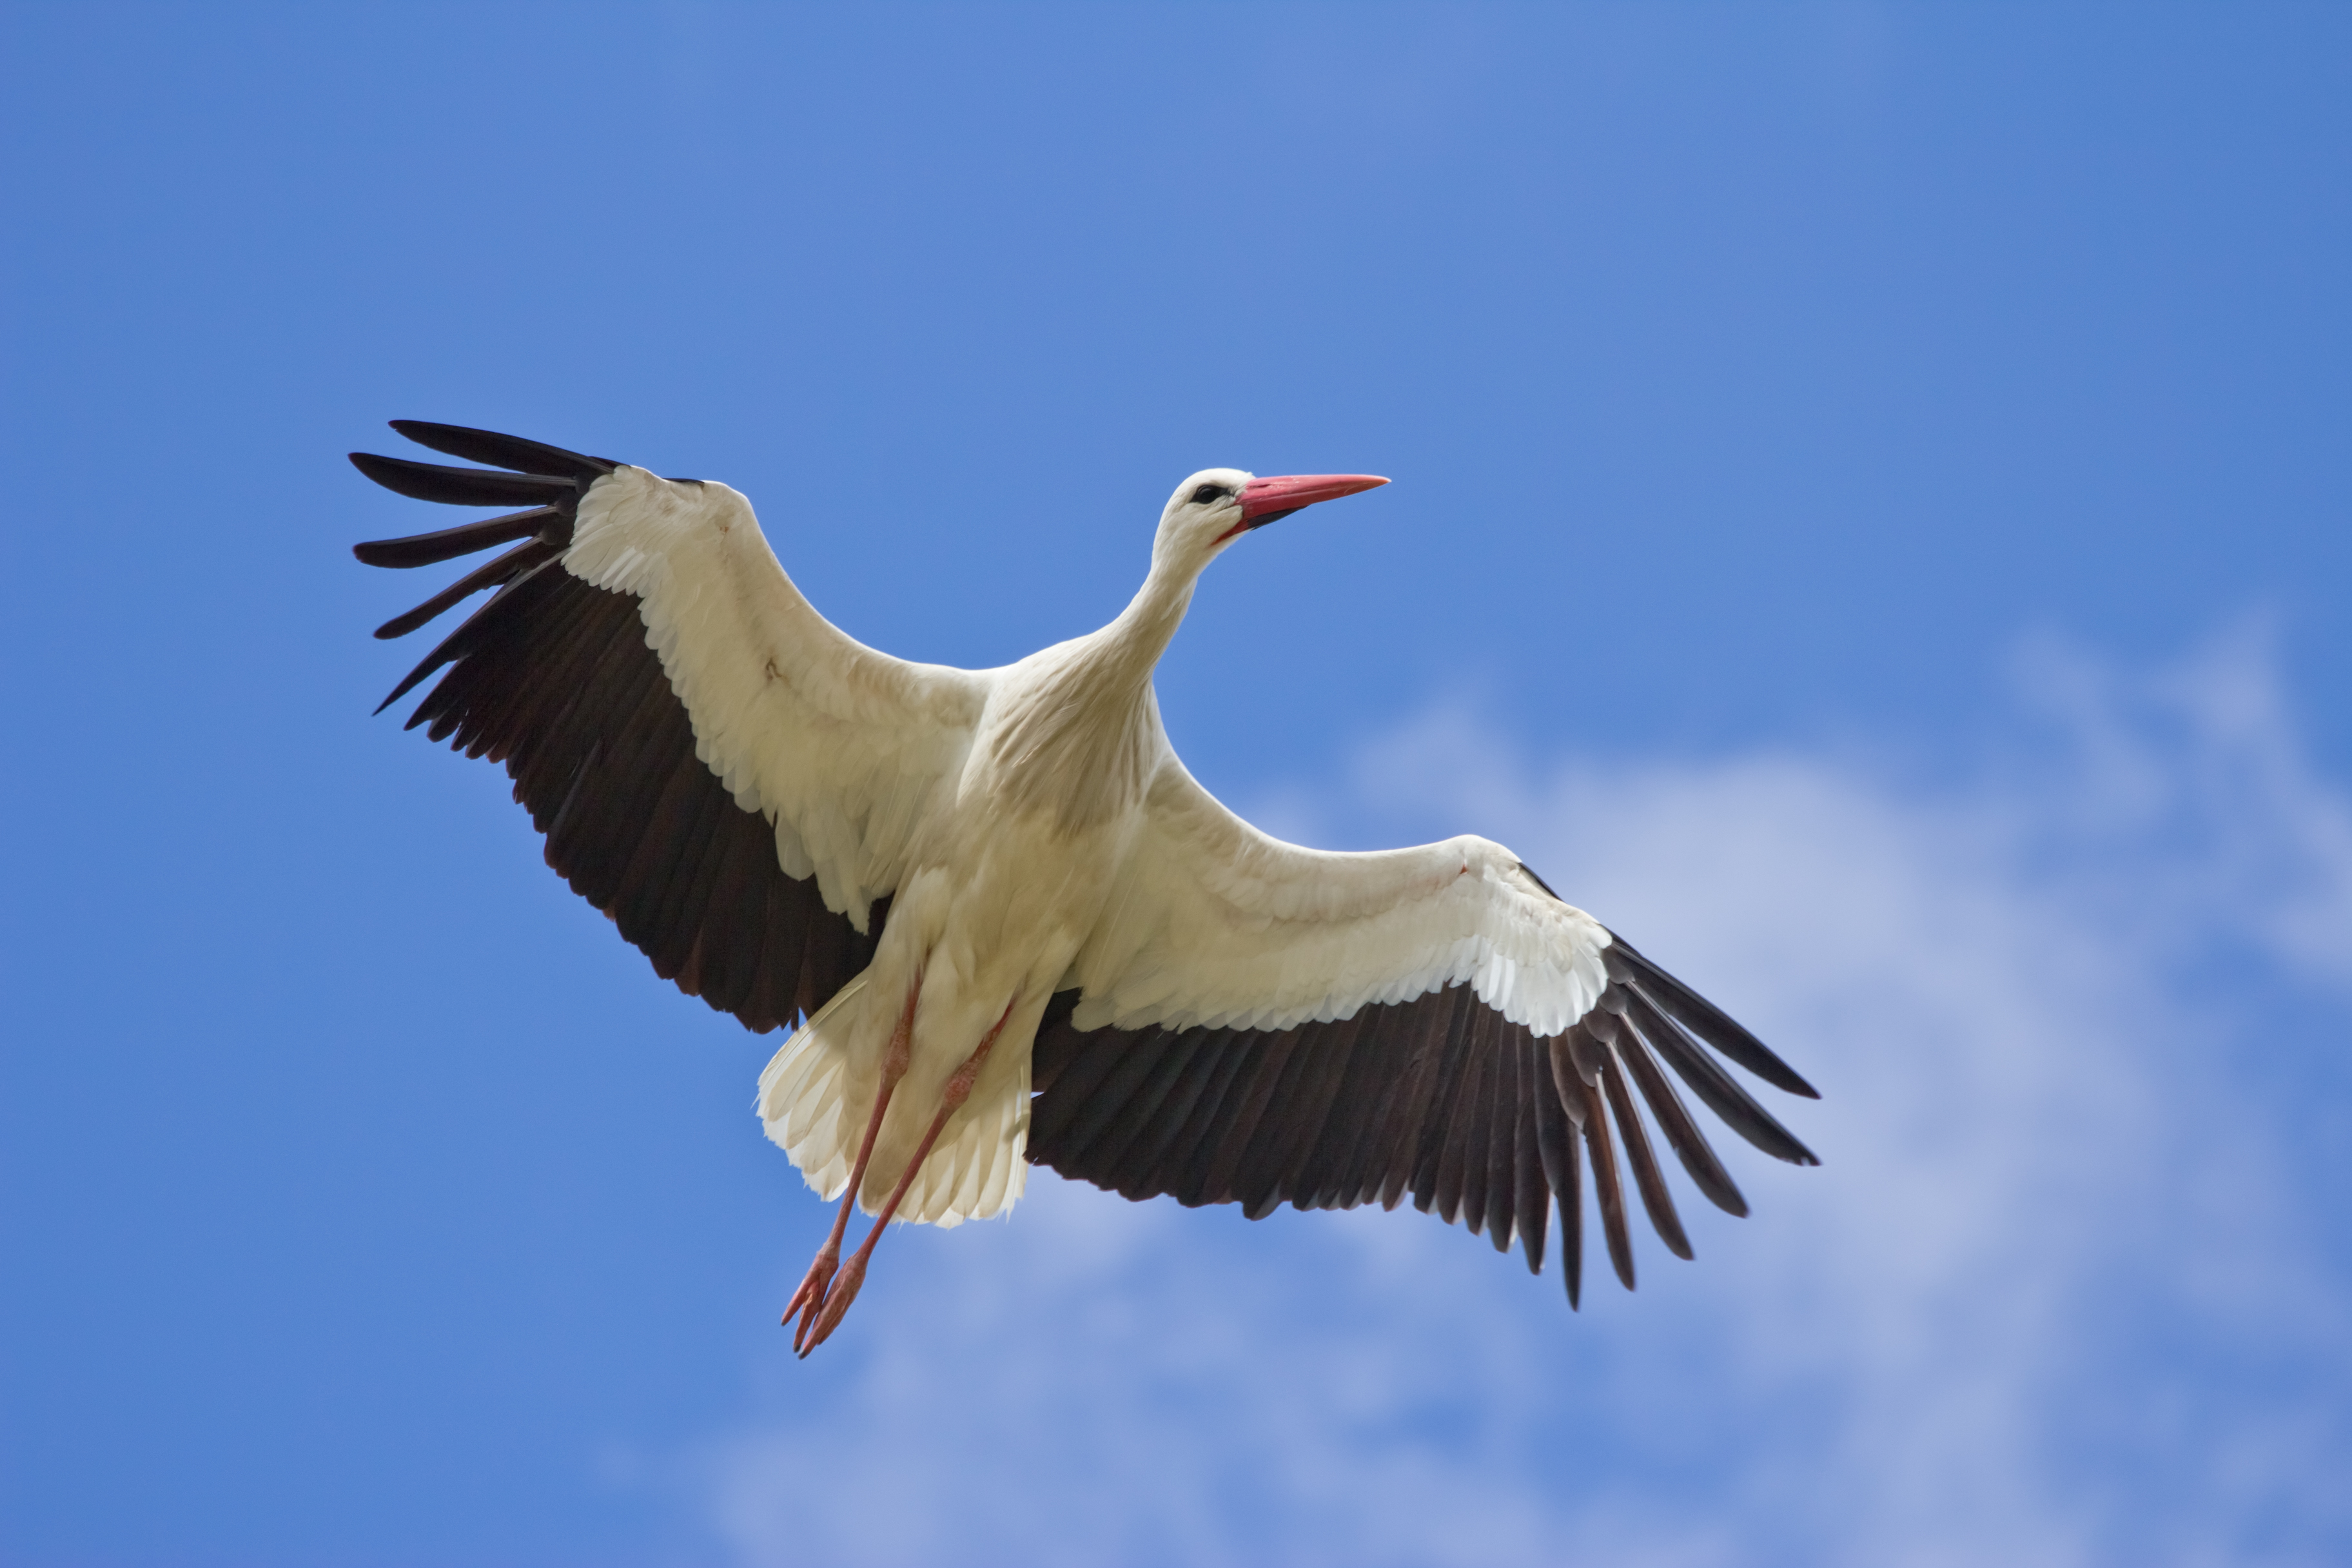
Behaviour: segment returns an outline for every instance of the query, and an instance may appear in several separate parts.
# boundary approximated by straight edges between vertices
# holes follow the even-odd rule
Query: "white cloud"
[[[1486,1246],[1416,1215],[1282,1215],[1253,1227],[1229,1213],[1135,1205],[1045,1177],[1009,1223],[893,1237],[823,1377],[797,1366],[684,1466],[707,1521],[744,1563],[2047,1563],[2318,1561],[2352,1542],[2347,1281],[2304,1255],[2285,1108],[2236,1086],[2232,1059],[2262,1049],[2265,962],[2328,991],[2352,983],[2352,806],[2302,758],[2258,637],[2240,637],[2172,669],[2133,677],[2048,645],[2020,666],[2061,745],[2021,750],[1965,792],[1927,799],[1866,761],[1781,753],[1700,765],[1525,764],[1470,710],[1439,710],[1366,748],[1342,788],[1282,798],[1284,826],[1333,829],[1441,834],[1475,823],[1779,1045],[1828,1095],[1787,1117],[1828,1163],[1806,1173],[1725,1149],[1757,1212],[1738,1223],[1685,1196],[1698,1263],[1645,1250],[1638,1296],[1591,1280],[1582,1316]]]

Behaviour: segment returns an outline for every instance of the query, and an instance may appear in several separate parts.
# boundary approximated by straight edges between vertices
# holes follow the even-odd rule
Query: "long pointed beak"
[[[1360,475],[1300,475],[1255,479],[1245,483],[1242,494],[1243,528],[1255,528],[1276,521],[1307,506],[1378,488],[1390,482],[1385,477]]]

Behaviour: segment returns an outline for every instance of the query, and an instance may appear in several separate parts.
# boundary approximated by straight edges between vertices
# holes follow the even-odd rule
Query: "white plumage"
[[[402,685],[454,664],[413,720],[507,762],[561,868],[670,975],[759,1027],[807,1014],[761,1074],[756,1105],[766,1129],[819,1192],[897,1218],[948,1225],[1002,1213],[1022,1195],[1033,1121],[1033,1045],[1046,1024],[1054,1068],[1103,1049],[1060,1102],[1042,1094],[1075,1173],[1198,1201],[1276,1202],[1435,1201],[1539,1261],[1548,1198],[1572,1181],[1581,1128],[1620,1273],[1632,1282],[1605,1111],[1612,1110],[1660,1234],[1686,1252],[1624,1083],[1633,1081],[1703,1191],[1744,1208],[1642,1046],[1644,1039],[1738,1129],[1787,1158],[1811,1158],[1720,1072],[1694,1035],[1781,1085],[1811,1092],[1753,1038],[1552,893],[1504,847],[1475,837],[1370,855],[1312,851],[1264,835],[1213,800],[1179,762],[1161,724],[1150,679],[1207,564],[1254,526],[1386,481],[1355,475],[1265,479],[1222,468],[1189,477],[1163,508],[1142,589],[1109,626],[992,671],[907,663],[860,645],[825,621],[799,593],[737,491],[459,427],[401,424],[428,447],[523,470],[519,476],[354,456],[371,478],[425,500],[541,504],[450,533],[360,547],[376,564],[413,564],[518,537],[527,542],[386,631],[403,631],[473,586],[501,591]],[[840,1226],[795,1302],[809,1345],[824,1338],[856,1291],[873,1237],[835,1281]],[[612,617],[633,610],[658,683]]]

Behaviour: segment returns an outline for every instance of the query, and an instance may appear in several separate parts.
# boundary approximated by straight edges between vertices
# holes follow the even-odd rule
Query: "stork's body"
[[[913,1220],[986,1217],[1019,1197],[1024,1181],[1030,1042],[1046,1005],[1093,932],[1129,863],[1151,781],[1173,757],[1159,716],[1150,677],[1192,594],[1181,566],[1160,563],[1126,613],[1099,632],[1045,649],[997,674],[966,756],[917,831],[876,961],[836,1013],[781,1050],[763,1084],[762,1113],[775,1133],[798,1098],[784,1089],[785,1068],[801,1052],[840,1051],[848,1103],[869,1101],[903,999],[914,996],[906,1092],[883,1123],[862,1200],[877,1208],[919,1140],[942,1088],[993,1030],[1009,1047],[984,1063],[968,1101],[943,1137],[948,1155],[931,1163],[902,1209]],[[778,1137],[813,1177],[846,1155],[847,1121],[836,1116],[832,1137],[817,1134],[805,1150]]]
[[[360,551],[373,564],[414,565],[518,537],[527,542],[379,634],[397,636],[478,586],[501,590],[394,692],[455,664],[411,721],[505,760],[559,867],[677,983],[761,1028],[806,1016],[762,1073],[757,1106],[770,1135],[842,1211],[792,1308],[805,1349],[838,1322],[887,1219],[953,1224],[1010,1206],[1036,1158],[1131,1194],[1307,1206],[1413,1197],[1540,1260],[1553,1197],[1571,1245],[1581,1222],[1579,1130],[1617,1272],[1632,1284],[1616,1144],[1669,1247],[1689,1253],[1627,1085],[1637,1089],[1701,1191],[1734,1213],[1746,1207],[1657,1068],[1652,1048],[1751,1142],[1798,1163],[1812,1158],[1716,1065],[1701,1040],[1785,1089],[1812,1092],[1749,1035],[1553,893],[1501,846],[1474,837],[1382,854],[1337,855],[1280,844],[1234,817],[1191,780],[1162,730],[1150,679],[1207,564],[1250,528],[1385,481],[1354,475],[1262,479],[1231,469],[1192,475],[1163,510],[1143,588],[1105,628],[989,672],[906,664],[861,647],[824,622],[790,584],[740,494],[483,432],[404,423],[403,431],[438,449],[534,472],[513,475],[354,458],[379,482],[430,500],[542,500],[526,513]],[[852,1206],[882,1216],[836,1284],[835,1263]]]
[[[962,766],[916,834],[875,962],[823,1014],[784,1045],[761,1079],[760,1110],[771,1135],[827,1196],[853,1186],[803,1286],[785,1309],[805,1349],[824,1341],[855,1296],[874,1242],[892,1217],[947,1224],[995,1215],[1023,1195],[1030,1089],[1030,1047],[1045,1008],[1112,898],[1153,771],[1167,751],[1148,679],[1131,679],[1140,640],[1133,625],[1118,625],[1045,651],[1005,671],[988,699]],[[853,1201],[881,1217],[838,1284],[834,1273]]]

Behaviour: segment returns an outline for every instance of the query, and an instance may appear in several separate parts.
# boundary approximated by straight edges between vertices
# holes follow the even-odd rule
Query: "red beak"
[[[1359,475],[1300,475],[1255,479],[1246,483],[1241,495],[1243,522],[1235,531],[1265,525],[1309,505],[1368,490],[1391,482],[1384,477]]]

